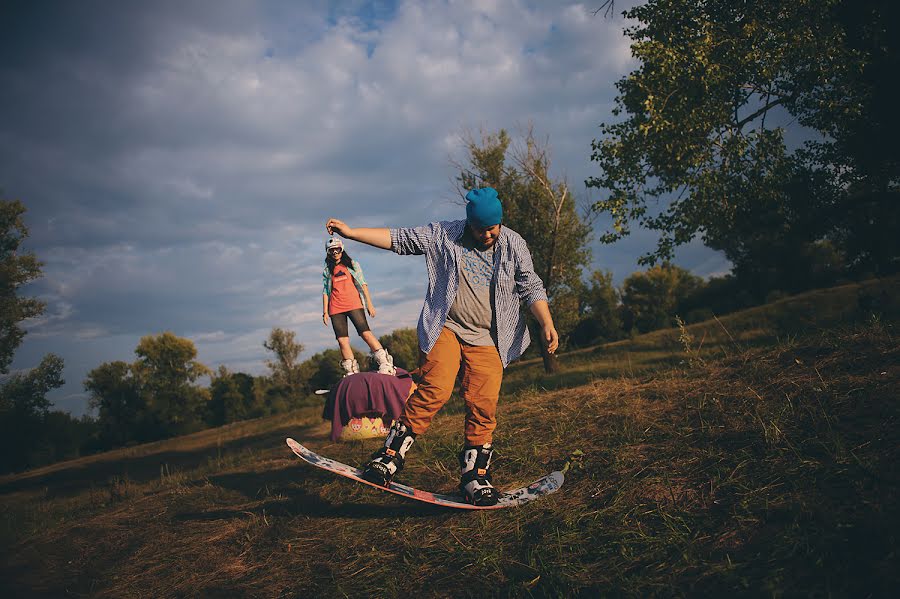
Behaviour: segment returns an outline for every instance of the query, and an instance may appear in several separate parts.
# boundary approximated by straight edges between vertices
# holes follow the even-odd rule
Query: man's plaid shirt
[[[463,251],[457,241],[465,231],[466,220],[429,223],[423,227],[390,229],[392,252],[403,255],[425,255],[429,280],[424,304],[418,323],[418,341],[421,350],[427,354],[433,348],[442,329],[459,287],[459,264]],[[534,271],[533,262],[526,243],[520,235],[504,225],[495,244],[492,287],[492,306],[496,328],[496,342],[504,368],[522,354],[531,342],[521,308],[522,301],[528,306],[539,300],[548,300],[542,281]]]

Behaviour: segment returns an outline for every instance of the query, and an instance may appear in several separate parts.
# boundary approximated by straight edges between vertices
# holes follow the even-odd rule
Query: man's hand
[[[341,220],[332,218],[326,222],[326,229],[329,235],[337,233],[343,237],[348,238],[351,236],[353,229]]]
[[[542,328],[543,340],[549,354],[554,354],[559,345],[559,341],[558,334],[554,326],[552,324]]]
[[[559,343],[558,334],[556,330],[549,310],[549,306],[547,300],[539,300],[530,305],[530,310],[541,327],[542,333],[542,341],[549,354],[553,354],[558,347]]]

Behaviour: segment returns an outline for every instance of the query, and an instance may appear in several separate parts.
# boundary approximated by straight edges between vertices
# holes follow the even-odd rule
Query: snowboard
[[[564,479],[563,473],[559,471],[552,472],[525,487],[500,493],[498,504],[491,506],[475,506],[466,502],[462,495],[450,495],[427,492],[394,482],[387,487],[371,483],[363,479],[361,470],[319,455],[292,439],[287,437],[286,443],[299,458],[312,465],[378,489],[423,502],[445,507],[472,510],[491,510],[521,505],[557,491],[563,483]]]

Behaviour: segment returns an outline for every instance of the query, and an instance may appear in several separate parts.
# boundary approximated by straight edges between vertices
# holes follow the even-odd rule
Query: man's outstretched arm
[[[344,238],[367,244],[376,247],[389,250],[392,246],[390,232],[389,228],[352,228],[342,221],[332,218],[327,221],[326,225],[326,229],[329,234],[337,233]]]

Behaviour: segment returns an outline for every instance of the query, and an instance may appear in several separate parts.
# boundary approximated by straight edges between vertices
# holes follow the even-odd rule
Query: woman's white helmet
[[[333,249],[343,249],[343,243],[339,238],[331,237],[326,243],[326,251],[330,251]]]

